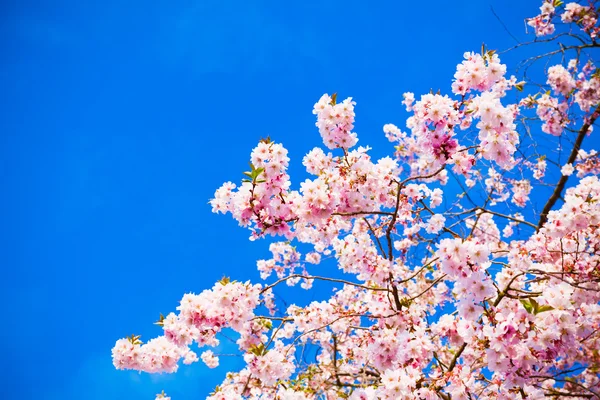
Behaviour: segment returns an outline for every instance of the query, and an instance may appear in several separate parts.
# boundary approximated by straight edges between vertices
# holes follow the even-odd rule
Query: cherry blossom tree
[[[457,67],[450,93],[404,94],[403,105],[409,113],[405,131],[389,123],[382,128],[393,154],[375,161],[353,131],[355,103],[350,97],[340,102],[335,94],[322,96],[312,108],[324,146],[313,148],[301,161],[311,176],[294,189],[287,171],[289,160],[284,145],[263,138],[249,156],[251,167],[240,184],[225,182],[210,201],[214,212],[228,214],[251,232],[251,238],[276,237],[269,247],[273,258],[256,262],[263,283],[238,282],[225,278],[199,294],[185,294],[175,312],[159,318],[164,334],[143,344],[138,335],[118,340],[112,351],[114,367],[153,373],[174,373],[183,365],[201,360],[211,369],[219,366],[219,355],[209,348],[216,346],[224,329],[237,332],[236,344],[245,366],[241,370],[229,373],[208,399],[489,399],[600,398],[600,157],[588,144],[595,141],[593,127],[600,114],[600,73],[593,59],[599,48],[598,1],[562,4],[559,0],[544,1],[539,15],[526,21],[537,37],[527,46],[540,46],[540,54],[522,61],[520,78],[506,76],[507,69],[495,51],[468,52]],[[306,306],[284,305],[273,292],[282,284],[310,290],[316,280],[338,288]],[[334,262],[343,274],[332,276],[319,275],[319,263]],[[549,142],[561,151],[541,154],[539,142]],[[529,197],[533,191],[544,200],[538,210]],[[527,74],[535,69],[546,80],[538,83]],[[548,171],[555,171],[560,178],[551,180]],[[201,348],[200,357],[191,346]]]

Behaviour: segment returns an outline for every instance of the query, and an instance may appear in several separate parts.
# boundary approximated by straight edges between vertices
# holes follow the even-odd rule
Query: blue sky
[[[451,79],[464,51],[479,51],[483,41],[491,48],[504,49],[515,43],[490,10],[490,4],[516,38],[525,40],[523,18],[536,15],[539,1],[505,0],[404,2],[388,1],[377,2],[161,1],[31,1],[3,2],[0,17],[0,87],[0,182],[4,194],[0,199],[0,262],[3,268],[2,291],[3,317],[1,378],[4,399],[149,399],[163,389],[177,400],[204,397],[223,378],[224,370],[210,371],[202,365],[183,367],[176,376],[152,376],[113,370],[109,352],[116,339],[135,333],[146,339],[161,333],[152,323],[161,312],[173,311],[183,293],[206,289],[225,274],[239,280],[258,279],[254,260],[267,256],[268,242],[248,242],[248,234],[229,218],[211,214],[208,201],[222,181],[240,181],[253,146],[267,134],[290,149],[293,183],[302,180],[301,156],[321,142],[310,110],[324,92],[355,98],[360,144],[373,146],[375,156],[393,151],[382,135],[382,126],[389,121],[403,127],[406,116],[400,103],[402,92],[426,93],[431,89],[449,93]],[[515,56],[509,54],[504,60],[514,65]]]

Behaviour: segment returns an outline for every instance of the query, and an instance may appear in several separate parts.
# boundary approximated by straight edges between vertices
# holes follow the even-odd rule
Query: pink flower
[[[223,279],[198,294],[184,294],[176,311],[159,318],[162,334],[144,344],[138,335],[118,340],[112,350],[114,367],[152,373],[174,373],[180,366],[202,360],[210,369],[219,366],[219,358],[208,347],[219,346],[221,337],[231,338],[231,351],[244,361],[238,371],[230,371],[209,399],[218,400],[246,398],[304,400],[347,398],[352,400],[457,398],[540,399],[558,395],[576,397],[598,384],[594,369],[600,313],[598,280],[600,239],[600,159],[596,151],[577,148],[582,137],[586,147],[594,145],[592,127],[600,117],[592,112],[600,103],[600,79],[587,51],[578,52],[578,60],[547,68],[547,86],[540,93],[523,95],[524,83],[505,76],[506,68],[494,52],[482,50],[482,54],[467,53],[455,72],[451,94],[405,94],[403,103],[409,113],[405,133],[392,123],[383,126],[390,154],[376,157],[369,147],[356,146],[354,103],[350,98],[338,103],[335,96],[324,95],[315,105],[316,124],[327,149],[313,148],[301,160],[309,176],[293,185],[287,171],[290,162],[286,148],[265,138],[250,152],[251,167],[240,184],[225,182],[210,201],[214,212],[229,214],[256,239],[277,236],[269,245],[270,255],[255,264],[265,286]],[[539,36],[552,32],[559,15],[578,39],[591,45],[598,32],[596,8],[570,3],[563,9],[554,1],[543,1],[540,15],[528,21]],[[555,203],[556,175],[545,176],[546,168],[577,152],[576,162],[562,166],[561,173],[572,178]],[[297,297],[295,305],[284,296],[299,284],[306,291],[319,286],[328,289]],[[546,379],[567,374],[570,381]],[[191,348],[200,347],[200,357]]]
[[[436,214],[431,217],[426,225],[426,229],[427,233],[431,233],[434,234],[439,232],[443,229],[445,221],[444,215],[440,214]]]
[[[404,101],[403,99],[402,104],[406,105],[406,111],[410,111],[412,110],[412,106],[415,100],[414,94],[410,92],[407,92],[403,94]]]
[[[572,164],[565,164],[561,169],[561,174],[565,176],[569,176],[573,174],[574,170],[574,168]]]
[[[354,103],[351,98],[346,98],[343,102],[335,104],[331,97],[325,93],[321,98],[314,106],[313,114],[317,114],[317,126],[325,144],[329,149],[340,148],[347,149],[354,146],[358,140],[356,134],[352,133],[354,118]]]
[[[575,81],[567,69],[560,65],[556,65],[548,68],[548,83],[557,94],[567,95],[574,89],[576,85]]]
[[[204,363],[210,368],[216,368],[219,364],[219,357],[215,356],[211,350],[207,350],[202,353],[200,358],[201,358]]]

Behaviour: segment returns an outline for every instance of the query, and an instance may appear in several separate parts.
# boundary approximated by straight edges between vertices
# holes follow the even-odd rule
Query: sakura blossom
[[[568,176],[572,175],[575,169],[574,169],[573,165],[569,163],[570,164],[565,164],[561,169],[561,171],[562,175],[567,176]]]
[[[568,52],[559,60],[543,53],[552,64],[541,69],[545,80],[524,91],[526,82],[507,75],[509,68],[495,51],[465,52],[446,89],[417,96],[410,91],[398,96],[398,112],[408,113],[404,122],[393,120],[382,127],[390,148],[383,158],[359,140],[353,124],[360,115],[360,99],[323,94],[312,107],[321,141],[300,160],[291,160],[283,143],[263,138],[250,153],[250,168],[239,183],[225,182],[210,201],[213,212],[231,216],[255,241],[270,240],[268,257],[255,262],[261,284],[224,279],[198,294],[186,293],[174,311],[158,320],[163,333],[145,343],[136,335],[118,340],[112,350],[114,367],[149,373],[172,373],[200,360],[209,368],[219,368],[219,347],[225,329],[233,332],[242,369],[230,371],[207,399],[445,399],[493,399],[596,398],[600,396],[600,158],[591,145],[598,143],[593,128],[600,116],[600,81],[594,59],[580,50],[597,46],[598,23],[596,3],[567,3],[544,0],[539,15],[527,20],[537,36],[547,37],[570,27],[584,44],[566,50],[560,35],[553,38]],[[274,294],[281,289],[312,292],[304,304],[288,304]],[[307,174],[293,184],[287,168],[295,161],[304,166]],[[331,286],[331,291],[315,293],[315,284]],[[545,153],[540,149],[548,142],[552,151]]]

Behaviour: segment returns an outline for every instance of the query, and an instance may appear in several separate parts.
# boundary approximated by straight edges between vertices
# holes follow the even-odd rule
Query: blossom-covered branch
[[[225,278],[200,294],[185,294],[176,311],[158,319],[163,334],[143,344],[139,334],[118,340],[113,350],[114,367],[154,373],[177,371],[180,365],[202,360],[209,368],[218,368],[220,355],[206,349],[198,356],[195,348],[216,347],[225,329],[236,333],[235,343],[243,368],[229,373],[208,399],[420,399],[490,399],[599,398],[600,382],[600,157],[590,146],[598,142],[593,129],[600,113],[600,75],[593,52],[598,46],[598,1],[564,3],[544,0],[539,15],[527,21],[545,47],[524,61],[531,68],[539,58],[547,61],[543,82],[534,82],[526,76],[509,76],[497,52],[488,49],[464,54],[446,93],[404,94],[402,103],[407,113],[406,131],[391,123],[382,128],[391,145],[389,156],[374,160],[354,129],[356,101],[325,93],[312,108],[323,145],[310,150],[301,161],[310,177],[293,186],[287,171],[290,160],[284,144],[262,139],[250,154],[250,169],[239,184],[227,182],[218,188],[211,202],[213,212],[231,215],[255,239],[278,237],[269,246],[271,256],[256,263],[263,284],[241,283]],[[315,282],[336,287],[334,292],[314,292],[321,300],[288,305],[273,290],[312,290]],[[543,140],[560,149],[557,153],[541,154],[537,144]]]

